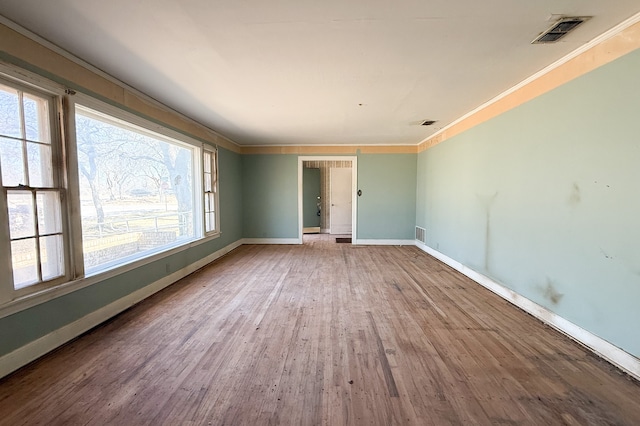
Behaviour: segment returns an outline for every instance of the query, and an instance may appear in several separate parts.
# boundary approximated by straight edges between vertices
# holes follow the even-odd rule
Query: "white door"
[[[330,234],[352,234],[352,168],[330,168]]]

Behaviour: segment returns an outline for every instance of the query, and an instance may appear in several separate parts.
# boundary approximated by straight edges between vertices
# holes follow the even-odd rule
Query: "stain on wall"
[[[484,257],[484,268],[486,271],[490,271],[491,245],[491,210],[495,200],[499,192],[495,192],[494,194],[490,195],[481,195],[477,194],[479,200],[485,213],[485,234]]]
[[[572,186],[570,194],[568,198],[568,202],[570,206],[574,207],[578,205],[581,201],[581,191],[579,186],[578,183],[574,182]]]
[[[638,220],[640,216],[640,152],[639,135],[640,87],[637,83],[640,67],[640,49],[462,133],[419,154],[417,175],[420,180],[416,224],[427,229],[427,244],[469,268],[482,273],[528,299],[635,356],[640,358],[640,337],[627,325],[640,323],[640,274],[640,228]],[[499,195],[491,205],[489,197],[497,191]]]
[[[543,297],[554,305],[558,305],[565,294],[559,293],[554,282],[547,277],[547,281],[545,285],[540,287]]]

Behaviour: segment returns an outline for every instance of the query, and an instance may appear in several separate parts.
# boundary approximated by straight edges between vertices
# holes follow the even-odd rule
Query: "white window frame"
[[[203,182],[202,186],[203,202],[203,227],[206,236],[216,236],[220,234],[219,189],[218,153],[218,148],[205,145],[203,149],[203,165],[202,170]],[[206,203],[204,200],[208,193],[213,193],[214,205],[213,209],[214,217],[214,230],[207,230],[206,225]],[[210,192],[206,190],[207,185],[206,181],[208,177],[205,171],[206,169],[204,164],[206,155],[204,154],[210,154],[211,162],[210,166],[211,172],[209,177],[212,190]]]
[[[0,200],[0,241],[1,252],[0,259],[0,270],[8,272],[0,274],[0,304],[6,303],[24,296],[42,291],[73,279],[73,270],[70,253],[71,253],[68,222],[68,188],[64,163],[65,152],[59,119],[62,108],[61,99],[61,90],[54,85],[44,84],[40,81],[34,82],[21,76],[15,76],[11,69],[3,66],[0,69],[0,81],[5,85],[30,94],[46,99],[48,104],[48,120],[50,143],[52,154],[52,174],[54,185],[50,190],[60,193],[61,234],[63,241],[62,247],[64,273],[59,277],[48,280],[42,280],[19,289],[14,289],[12,262],[10,254],[10,248],[11,240],[9,232],[9,220],[7,198],[8,191],[18,188],[0,186],[1,195]],[[24,191],[32,191],[37,188],[28,188]]]
[[[193,152],[192,158],[193,162],[192,177],[193,182],[192,201],[193,209],[194,231],[193,237],[140,254],[131,255],[110,263],[88,274],[84,270],[84,261],[75,267],[80,276],[88,276],[99,275],[107,271],[120,268],[124,264],[137,264],[139,260],[151,259],[172,249],[185,246],[204,237],[204,210],[203,197],[198,196],[202,191],[202,165],[202,143],[182,134],[96,99],[86,95],[79,93],[70,97],[69,107],[67,112],[70,122],[74,123],[73,132],[69,132],[68,143],[73,164],[69,166],[70,170],[75,176],[76,184],[70,197],[73,207],[80,208],[79,192],[78,159],[76,147],[75,114],[76,106],[92,110],[91,113],[101,117],[106,121],[111,121],[115,125],[120,125],[129,129],[158,140],[191,148]],[[81,220],[77,219],[78,232],[74,234],[80,236],[79,247],[82,247],[82,229]],[[76,256],[82,257],[82,248]]]
[[[203,160],[203,149],[210,146],[193,138],[90,96],[73,90],[39,75],[10,64],[0,61],[0,78],[13,85],[22,86],[38,94],[46,94],[55,100],[50,113],[54,119],[50,126],[59,145],[59,155],[55,163],[60,184],[66,192],[62,207],[65,256],[65,277],[15,290],[11,277],[7,279],[10,274],[3,274],[4,278],[0,278],[0,319],[7,316],[127,272],[207,242],[220,236],[220,207],[216,193],[216,232],[204,233]],[[73,216],[68,212],[79,211],[79,182],[75,134],[75,102],[123,121],[130,125],[137,126],[142,132],[151,133],[154,137],[163,136],[187,145],[194,147],[193,171],[194,238],[190,241],[182,241],[174,247],[168,247],[156,253],[148,253],[129,263],[88,276],[84,272],[82,241],[82,225],[79,217]],[[12,271],[11,256],[0,253],[0,271]],[[0,203],[0,223],[8,223],[8,214],[4,198]],[[0,226],[0,241],[9,241],[9,226]]]

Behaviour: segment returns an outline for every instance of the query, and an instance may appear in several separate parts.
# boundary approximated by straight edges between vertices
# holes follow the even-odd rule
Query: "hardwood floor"
[[[640,385],[580,346],[414,247],[363,247],[333,243],[322,236],[308,237],[304,246],[244,246],[5,379],[0,380],[0,424],[84,424],[325,425],[568,424],[640,424]]]

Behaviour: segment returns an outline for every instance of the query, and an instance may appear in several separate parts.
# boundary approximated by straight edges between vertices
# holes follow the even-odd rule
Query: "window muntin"
[[[0,178],[3,200],[8,220],[9,236],[8,241],[0,241],[6,252],[11,252],[11,279],[15,291],[65,276],[65,235],[63,229],[63,206],[62,201],[64,190],[60,183],[58,170],[54,170],[54,159],[61,149],[59,139],[52,134],[52,113],[55,107],[52,96],[3,81],[0,86]]]
[[[217,150],[210,150],[205,148],[203,156],[203,165],[204,213],[205,221],[204,225],[205,233],[210,234],[219,233],[217,219],[218,193]]]
[[[0,305],[40,300],[96,282],[100,278],[80,279],[109,269],[111,274],[130,269],[143,262],[153,261],[160,253],[175,249],[204,236],[213,237],[219,234],[217,167],[217,150],[209,146],[207,173],[208,179],[206,209],[209,225],[205,232],[205,199],[203,161],[202,143],[87,96],[70,91],[63,95],[64,88],[23,71],[18,72],[0,63],[0,190],[0,270],[7,272],[0,275]],[[82,175],[81,166],[91,170],[90,160],[78,148],[76,111],[90,118],[135,133],[134,143],[121,138],[119,142],[140,148],[141,143],[156,149],[154,153],[144,149],[136,151],[137,158],[132,158],[115,149],[109,150],[111,165],[116,159],[119,167],[98,167],[110,163],[104,161],[97,166],[97,190],[108,193],[106,205],[121,195],[143,202],[148,208],[147,198],[156,196],[163,204],[163,214],[153,218],[153,235],[145,235],[145,247],[137,246],[137,252],[94,265],[87,262],[82,231],[83,221],[81,215],[68,216],[70,211],[79,212],[83,211]],[[168,180],[166,170],[148,165],[153,157],[166,154],[174,166],[186,164],[187,173],[170,173]],[[190,209],[176,209],[178,193],[186,194],[183,205],[190,205]],[[123,228],[123,224],[111,223],[109,232]],[[177,236],[169,238],[156,231],[172,232]],[[121,173],[125,165],[136,172]],[[129,232],[135,228],[135,223],[128,221]],[[190,189],[182,191],[175,185],[184,185]],[[184,219],[176,221],[177,210]],[[132,240],[131,235],[124,235],[123,240]],[[61,283],[69,290],[62,290]]]
[[[108,115],[80,105],[75,106],[76,145],[79,180],[84,265],[86,273],[90,274],[121,265],[156,252],[162,251],[201,236],[200,225],[199,202],[195,202],[195,185],[194,172],[197,168],[199,150],[195,147],[152,132]]]

